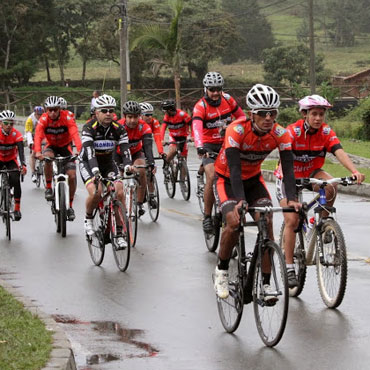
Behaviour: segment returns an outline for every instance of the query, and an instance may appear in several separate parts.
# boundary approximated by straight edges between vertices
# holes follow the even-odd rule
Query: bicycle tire
[[[321,238],[322,238],[322,255],[321,259],[319,253],[316,253],[316,267],[318,284],[321,297],[326,306],[330,308],[335,308],[339,306],[343,300],[346,288],[348,267],[347,266],[347,257],[345,241],[343,233],[338,223],[332,219],[328,219],[323,222]],[[325,235],[331,235],[331,242],[324,243]]]
[[[298,297],[302,293],[305,283],[306,279],[307,267],[306,263],[305,242],[305,238],[303,235],[302,231],[296,232],[296,239],[293,258],[295,272],[296,274],[298,285],[293,288],[289,288],[289,296],[294,297]],[[283,222],[280,233],[279,244],[284,253],[283,240],[283,234],[285,226],[285,223]]]
[[[37,160],[37,162],[35,166],[36,180],[35,184],[37,188],[39,188],[41,184],[41,167],[40,169],[41,164],[40,161]]]
[[[65,184],[62,182],[60,182],[58,187],[59,195],[59,209],[58,214],[60,229],[61,235],[62,237],[66,237],[67,229],[67,208],[66,201]]]
[[[201,186],[199,183],[199,179],[197,175],[197,180],[196,195],[198,199],[199,207],[202,214],[204,215],[204,194],[205,184],[204,179],[205,177],[204,172],[202,175],[203,183]]]
[[[138,224],[137,205],[137,194],[136,189],[129,188],[126,199],[126,204],[128,204],[127,214],[128,214],[130,242],[131,247],[134,247],[136,245],[137,235]]]
[[[266,346],[272,347],[279,343],[283,335],[286,325],[287,317],[288,313],[289,297],[286,268],[284,257],[280,248],[275,242],[267,241],[264,245],[263,250],[270,258],[271,269],[270,284],[271,289],[276,295],[277,301],[269,304],[265,300],[264,283],[262,279],[262,266],[261,264],[262,258],[257,258],[254,274],[253,285],[253,301],[255,321],[259,335]]]
[[[123,272],[127,270],[129,264],[130,258],[130,250],[131,246],[130,243],[129,226],[129,222],[127,216],[126,211],[123,205],[119,200],[115,199],[113,202],[113,210],[111,216],[111,223],[110,227],[111,239],[113,253],[116,264],[119,270]],[[126,243],[126,247],[120,248],[116,242],[118,237],[117,230],[117,222],[116,218],[119,218],[119,221],[122,226],[122,235]]]
[[[93,217],[93,221],[95,233],[90,236],[86,234],[86,238],[88,245],[90,256],[93,262],[96,266],[100,266],[103,261],[105,253],[104,231],[104,223],[101,217],[99,207],[94,212]]]
[[[168,174],[165,174],[164,172],[164,183],[166,190],[167,194],[169,197],[170,198],[174,198],[176,190],[176,180],[173,162],[172,160],[170,164],[168,167]]]
[[[187,201],[190,199],[191,191],[190,177],[188,168],[187,163],[185,158],[183,158],[180,168],[178,168],[180,189],[184,200]]]
[[[152,181],[154,188],[154,198],[157,204],[157,208],[154,208],[150,205],[149,198],[147,203],[148,207],[149,214],[153,222],[156,222],[159,216],[160,204],[159,190],[157,181],[155,175],[152,176]],[[147,194],[149,194],[149,189],[147,184]]]
[[[8,187],[6,190],[5,188],[3,193],[4,197],[4,205],[5,221],[6,231],[6,235],[9,241],[11,240],[11,221],[10,208],[11,204],[10,195],[10,191]]]
[[[229,268],[229,295],[227,299],[222,299],[216,296],[219,316],[224,329],[229,333],[233,333],[239,326],[242,317],[244,305],[243,300],[243,273],[241,263],[241,255],[240,244],[238,244],[238,250],[236,256],[230,259]]]
[[[211,233],[203,232],[207,249],[211,252],[215,252],[217,249],[219,241],[220,235],[221,224],[222,224],[221,216],[217,211],[217,206],[214,202],[212,210],[212,216],[213,230]]]

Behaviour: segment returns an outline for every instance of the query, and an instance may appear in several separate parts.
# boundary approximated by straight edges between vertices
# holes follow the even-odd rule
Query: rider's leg
[[[205,216],[210,216],[212,212],[212,209],[214,202],[213,184],[215,172],[214,167],[214,163],[210,163],[203,167],[206,175],[206,182],[204,190],[204,210]]]
[[[336,198],[337,190],[337,185],[329,185],[325,187],[325,191],[327,200],[327,205],[329,206],[333,206]],[[319,170],[314,172],[313,176],[314,178],[327,180],[333,178],[330,174],[321,169]],[[322,217],[328,217],[329,213],[327,211],[323,211],[322,213]],[[319,192],[319,186],[315,185],[313,185],[313,190],[317,192]]]

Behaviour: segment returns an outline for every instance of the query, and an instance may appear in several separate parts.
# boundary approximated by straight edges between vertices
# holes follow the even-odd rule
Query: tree
[[[222,61],[225,63],[232,63],[239,60],[248,59],[259,61],[264,49],[271,48],[274,44],[274,40],[270,24],[260,12],[260,8],[258,4],[258,0],[222,0],[223,9],[227,12],[224,17],[232,22],[237,32],[238,36],[229,42],[222,55]]]
[[[133,41],[131,49],[133,50],[140,45],[149,51],[156,52],[158,57],[156,64],[160,64],[167,65],[171,70],[173,74],[177,107],[181,106],[180,97],[181,76],[180,71],[181,66],[180,61],[181,57],[180,53],[181,47],[181,40],[179,24],[183,9],[183,0],[170,0],[168,1],[172,16],[169,27],[158,24],[147,25],[143,27],[141,34]]]
[[[309,48],[302,44],[293,47],[291,46],[286,47],[279,46],[264,50],[263,55],[263,66],[265,73],[265,82],[274,86],[284,85],[288,84],[291,88],[296,84],[309,83],[309,60],[310,52]],[[326,76],[325,74],[322,55],[316,55],[315,62],[316,74],[317,82],[320,84]]]

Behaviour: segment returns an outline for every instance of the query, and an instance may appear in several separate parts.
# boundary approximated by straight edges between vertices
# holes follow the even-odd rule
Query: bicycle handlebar
[[[306,186],[310,184],[313,184],[325,186],[330,184],[337,183],[338,183],[345,186],[349,185],[353,185],[357,184],[356,179],[357,181],[357,177],[348,176],[346,177],[341,177],[324,180],[322,179],[310,178],[306,178],[296,179],[296,185],[301,186]]]
[[[164,141],[163,146],[167,146],[173,144],[174,144],[178,145],[186,142],[189,143],[187,142],[192,142],[192,140],[190,139],[186,139],[184,140],[177,141],[165,142]]]
[[[55,161],[61,161],[73,160],[77,158],[79,156],[75,154],[76,155],[63,156],[65,157],[61,156],[54,157],[44,156],[43,160],[50,162]]]

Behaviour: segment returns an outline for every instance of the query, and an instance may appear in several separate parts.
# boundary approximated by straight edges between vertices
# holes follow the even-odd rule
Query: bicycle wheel
[[[334,308],[339,306],[343,299],[345,292],[347,280],[347,258],[346,247],[343,233],[338,223],[332,219],[328,219],[323,222],[322,229],[322,254],[316,253],[316,267],[319,290],[323,301],[330,308]]]
[[[197,176],[197,180],[196,195],[198,199],[199,206],[202,214],[204,215],[204,190],[205,186],[204,179],[205,177],[204,172],[201,176],[200,178]],[[202,181],[201,183],[199,180],[201,177]]]
[[[57,213],[58,221],[59,227],[60,225],[60,230],[62,237],[66,237],[67,227],[67,210],[66,199],[65,184],[62,182],[60,182],[58,187],[59,197],[59,210]]]
[[[137,233],[138,224],[137,209],[137,196],[136,189],[132,188],[129,188],[126,194],[126,203],[128,206],[128,215],[130,242],[131,247],[134,247],[136,245]]]
[[[244,303],[243,302],[242,276],[243,276],[242,268],[240,259],[241,257],[240,248],[240,244],[238,244],[236,256],[230,259],[229,268],[229,294],[228,298],[224,299],[217,298],[217,304],[219,316],[222,324],[225,330],[229,333],[233,333],[238,327],[240,323],[243,312]]]
[[[126,212],[122,204],[119,200],[114,200],[113,207],[113,211],[111,215],[111,240],[114,257],[116,264],[120,271],[124,271],[128,268],[130,257],[130,241],[129,222],[127,217]],[[117,242],[118,237],[123,237],[126,245],[124,246],[119,246]],[[122,232],[120,235],[118,232],[118,228],[120,225],[122,228]]]
[[[9,242],[11,239],[11,205],[10,192],[9,188],[7,188],[3,190],[3,200],[4,218],[6,229],[6,237],[7,235]]]
[[[104,230],[104,225],[103,221],[100,216],[99,207],[94,211],[94,215],[93,221],[95,233],[90,236],[86,234],[86,238],[91,258],[93,262],[96,266],[100,266],[103,261],[105,253]]]
[[[269,241],[263,246],[264,258],[267,254],[271,267],[271,272],[269,284],[271,289],[268,296],[274,296],[276,300],[266,301],[265,285],[267,282],[263,281],[261,261],[261,258],[257,258],[254,275],[253,288],[253,300],[255,320],[259,334],[265,345],[271,347],[276,345],[280,340],[284,332],[287,320],[289,296],[285,260],[282,252],[279,246],[275,242]]]
[[[189,172],[187,164],[185,157],[181,162],[181,166],[179,166],[179,179],[180,189],[184,200],[188,201],[190,198],[191,193],[190,178]]]
[[[305,239],[301,231],[296,234],[296,239],[293,258],[294,266],[298,284],[295,288],[289,288],[289,295],[292,297],[298,297],[303,290],[305,284],[307,268],[306,263],[305,244]],[[283,222],[280,233],[279,244],[282,250],[284,251],[283,238],[283,234],[285,226],[285,223]]]
[[[221,218],[221,214],[218,213],[217,209],[217,205],[214,203],[212,210],[212,215],[213,229],[211,233],[207,233],[203,231],[206,244],[207,248],[210,252],[215,252],[218,246],[218,244],[220,236],[220,231],[222,222]]]
[[[147,203],[148,205],[149,214],[153,222],[156,222],[159,216],[160,203],[159,190],[157,181],[155,175],[153,175],[152,178],[152,182],[154,187],[154,191],[153,198],[155,200],[156,204],[156,208],[153,208],[150,203],[149,198]],[[149,189],[147,186],[147,194],[149,194]]]
[[[40,168],[41,164],[39,160],[36,160],[35,169],[36,176],[36,180],[35,184],[37,188],[39,188],[41,183],[41,170]]]
[[[166,189],[167,195],[168,193],[169,198],[173,198],[175,194],[176,190],[176,171],[174,171],[173,161],[172,160],[170,164],[168,167],[168,171],[166,174],[164,171],[164,184]]]

